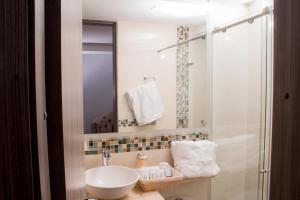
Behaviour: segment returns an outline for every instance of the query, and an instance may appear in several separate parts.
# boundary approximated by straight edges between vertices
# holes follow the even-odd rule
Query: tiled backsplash
[[[136,120],[137,119],[131,119],[133,120],[128,119],[124,119],[122,120],[118,120],[118,127],[129,127],[138,126],[138,124]],[[156,123],[156,121],[155,121],[151,123],[144,126],[155,125]]]
[[[125,137],[109,138],[90,138],[86,141],[87,143],[85,153],[87,155],[101,154],[103,148],[109,148],[111,153],[119,153],[126,152],[141,151],[143,146],[147,150],[165,149],[170,148],[171,141],[189,140],[196,141],[206,139],[208,139],[208,133],[196,132],[198,133],[194,133],[180,134],[174,135],[152,136],[130,137],[129,136]]]
[[[176,81],[177,88],[176,86],[177,93],[176,91],[177,101],[177,128],[188,128],[189,126],[189,69],[188,65],[189,51],[189,45],[186,41],[186,43],[180,43],[189,39],[189,34],[190,28],[187,26],[179,26],[177,29],[177,42],[182,44],[177,46],[177,50],[176,69],[177,67],[176,77],[177,83]]]

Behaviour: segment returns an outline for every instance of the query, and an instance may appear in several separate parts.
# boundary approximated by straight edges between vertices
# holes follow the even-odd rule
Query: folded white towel
[[[133,112],[134,116],[137,121],[138,125],[145,125],[157,120],[163,116],[164,108],[159,94],[157,88],[155,81],[152,81],[152,80],[136,88],[132,89],[127,92],[127,98],[129,106]]]
[[[189,178],[202,177],[207,177],[216,176],[220,171],[220,169],[216,162],[216,152],[217,144],[206,140],[200,141],[175,141],[171,143],[171,151],[173,156],[175,169],[182,173],[185,177]]]

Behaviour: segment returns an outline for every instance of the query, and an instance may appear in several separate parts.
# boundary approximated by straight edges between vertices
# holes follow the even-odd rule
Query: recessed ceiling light
[[[159,54],[161,55],[159,55],[161,59],[165,59],[166,58],[166,54],[162,53]]]

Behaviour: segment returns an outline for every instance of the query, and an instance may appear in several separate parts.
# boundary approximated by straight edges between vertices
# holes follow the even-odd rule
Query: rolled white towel
[[[200,141],[175,141],[171,143],[171,151],[173,156],[175,169],[182,173],[185,177],[189,178],[204,177],[209,177],[216,176],[220,171],[220,169],[216,162],[216,152],[217,144],[206,140]]]

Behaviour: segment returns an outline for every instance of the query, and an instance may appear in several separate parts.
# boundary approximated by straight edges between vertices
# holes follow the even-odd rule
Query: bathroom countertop
[[[142,189],[137,185],[127,196],[119,200],[165,200],[160,194],[160,193],[156,191],[146,192],[142,191]],[[90,198],[92,198],[91,196]]]
[[[136,186],[129,194],[129,195],[121,199],[122,200],[164,200],[164,199],[160,194],[160,193],[156,191],[146,192],[142,191],[142,189],[138,186]]]

